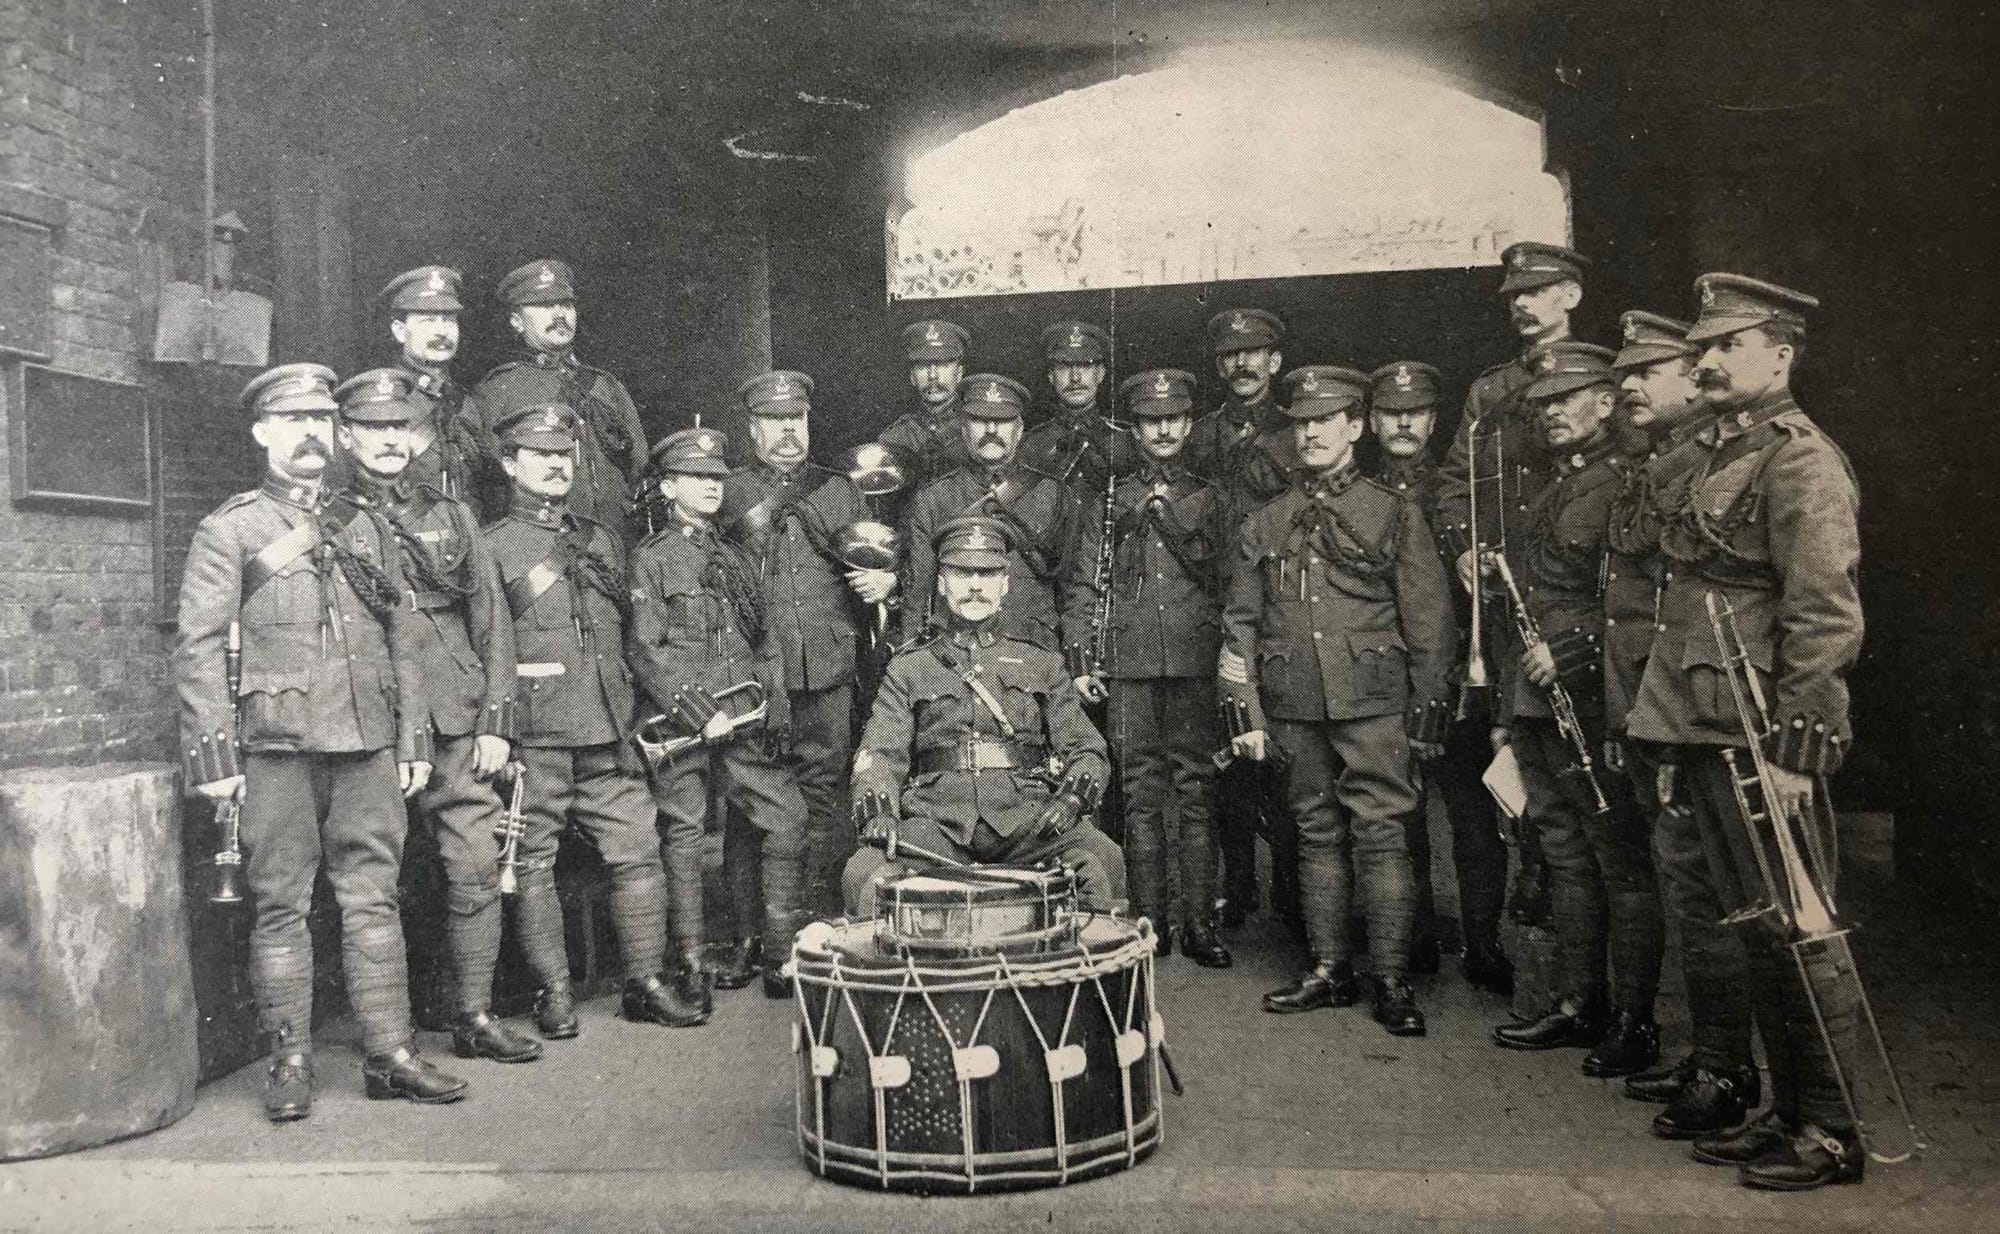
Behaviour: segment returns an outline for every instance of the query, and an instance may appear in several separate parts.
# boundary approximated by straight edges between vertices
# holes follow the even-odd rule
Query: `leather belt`
[[[416,611],[432,611],[450,609],[458,603],[455,597],[443,592],[435,591],[414,591],[408,592],[411,608]]]
[[[1046,761],[1046,750],[1040,746],[997,739],[983,738],[918,751],[913,770],[916,775],[948,771],[979,771],[997,769],[1032,768],[1041,766]]]

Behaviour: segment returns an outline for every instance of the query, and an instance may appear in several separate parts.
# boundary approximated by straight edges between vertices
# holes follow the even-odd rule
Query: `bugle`
[[[661,712],[648,717],[639,724],[631,739],[636,749],[651,771],[658,772],[680,755],[708,744],[693,716],[683,707],[677,706],[677,717]],[[750,706],[747,711],[731,716],[729,730],[722,740],[731,739],[740,731],[763,722],[768,714],[766,691],[760,683],[751,680],[735,684],[702,700],[719,706],[724,700],[740,695],[749,696]],[[678,720],[685,727],[695,727],[696,732],[675,734],[666,730]],[[674,700],[677,705],[692,699],[694,695],[682,693]]]
[[[1846,927],[1839,921],[1832,893],[1834,869],[1816,828],[1833,824],[1823,784],[1814,784],[1812,818],[1774,812],[1771,804],[1779,800],[1774,769],[1763,747],[1773,723],[1756,671],[1728,600],[1712,590],[1705,597],[1707,613],[1747,748],[1722,748],[1735,802],[1763,885],[1764,899],[1725,916],[1725,924],[1755,922],[1775,924],[1785,935],[1845,1108],[1867,1155],[1884,1164],[1903,1162],[1927,1147],[1859,976]],[[1852,999],[1881,1066],[1883,1078],[1909,1134],[1908,1147],[1895,1151],[1879,1148],[1860,1111],[1851,1059],[1843,1058],[1828,1025],[1823,1004],[1830,997]]]

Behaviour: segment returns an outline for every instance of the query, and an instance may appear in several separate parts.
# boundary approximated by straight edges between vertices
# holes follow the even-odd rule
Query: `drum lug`
[[[870,1081],[875,1088],[899,1088],[908,1084],[911,1074],[910,1060],[905,1056],[888,1055],[870,1058]]]
[[[838,1073],[840,1061],[838,1051],[832,1046],[814,1046],[811,1050],[811,1063],[814,1076],[823,1079],[830,1079]]]
[[[1079,1044],[1069,1044],[1046,1051],[1046,1063],[1051,1082],[1058,1083],[1081,1076],[1086,1069],[1087,1058],[1083,1047]]]
[[[995,1048],[989,1045],[980,1044],[967,1047],[954,1048],[953,1055],[956,1078],[961,1081],[984,1079],[993,1076],[999,1069],[999,1056]]]
[[[1144,1058],[1148,1049],[1146,1035],[1136,1028],[1122,1033],[1116,1038],[1116,1049],[1118,1061],[1121,1067],[1128,1068],[1136,1064]]]

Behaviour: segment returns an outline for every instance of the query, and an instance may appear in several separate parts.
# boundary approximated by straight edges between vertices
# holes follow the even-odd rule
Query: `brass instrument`
[[[215,885],[209,897],[211,904],[238,904],[245,900],[244,858],[241,846],[240,814],[244,792],[240,787],[234,795],[216,805],[215,819],[221,843],[212,859],[216,870]],[[225,680],[233,712],[237,707],[242,675],[242,646],[240,621],[231,621],[227,631],[224,652]]]
[[[660,772],[679,756],[708,743],[701,733],[669,735],[662,730],[675,719],[663,712],[647,717],[638,726],[630,740],[651,771]],[[736,695],[748,695],[752,702],[748,711],[731,717],[729,733],[722,740],[732,739],[738,732],[763,722],[768,714],[766,691],[760,683],[750,679],[714,693],[711,700],[717,704]]]
[[[1846,1110],[1869,1157],[1884,1164],[1902,1163],[1926,1147],[1858,973],[1848,936],[1851,930],[1839,922],[1832,895],[1833,871],[1815,828],[1831,822],[1830,812],[1822,818],[1776,817],[1769,807],[1776,798],[1774,771],[1762,745],[1772,728],[1769,710],[1729,601],[1711,590],[1704,600],[1730,692],[1748,745],[1746,749],[1724,748],[1720,751],[1730,776],[1734,798],[1764,885],[1764,900],[1727,915],[1723,924],[1770,920],[1788,934],[1788,944]],[[1898,1153],[1878,1150],[1860,1113],[1849,1063],[1835,1047],[1808,959],[1814,954],[1828,961],[1835,981],[1852,982],[1852,995],[1882,1068],[1883,1078],[1909,1134],[1909,1146]],[[1819,810],[1827,810],[1824,784],[1817,784],[1813,793]],[[1765,844],[1766,831],[1776,852],[1777,869]]]
[[[1088,639],[1086,672],[1091,676],[1101,677],[1106,670],[1109,647],[1110,622],[1115,584],[1113,580],[1116,476],[1110,475],[1107,468],[1100,539],[1093,577],[1093,586],[1095,595]]]
[[[878,442],[868,442],[854,447],[840,457],[837,468],[847,475],[873,507],[874,500],[901,492],[908,484],[910,467],[897,448]]]
[[[494,828],[495,838],[500,841],[498,888],[503,895],[513,895],[518,889],[518,848],[525,831],[524,797],[525,791],[525,765],[517,759],[509,761],[502,773],[511,780],[508,805]]]
[[[1491,680],[1484,653],[1483,612],[1485,596],[1481,565],[1488,551],[1496,551],[1504,558],[1505,546],[1504,464],[1501,429],[1497,427],[1489,433],[1481,434],[1482,420],[1476,420],[1467,428],[1468,456],[1467,490],[1469,529],[1473,566],[1470,588],[1470,617],[1467,660],[1461,677],[1457,711],[1459,721],[1470,718],[1484,692],[1491,688]],[[1477,496],[1480,483],[1493,481],[1499,491],[1500,534],[1496,548],[1489,550],[1482,540]],[[1494,455],[1492,471],[1486,475],[1480,473],[1481,436],[1491,440]]]
[[[1593,793],[1596,814],[1609,813],[1610,804],[1596,778],[1590,740],[1585,733],[1568,690],[1558,679],[1547,687],[1548,701],[1559,731],[1572,747],[1578,768]],[[1488,554],[1505,590],[1518,632],[1525,646],[1531,647],[1544,642],[1537,623],[1528,609],[1505,557],[1497,554]]]

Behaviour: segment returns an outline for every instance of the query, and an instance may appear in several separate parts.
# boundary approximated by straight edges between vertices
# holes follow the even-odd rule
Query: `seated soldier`
[[[852,775],[854,814],[864,845],[848,863],[842,886],[849,915],[872,916],[877,889],[905,872],[904,862],[926,863],[931,853],[948,861],[1029,865],[1054,857],[1073,867],[1084,906],[1106,910],[1124,898],[1125,866],[1117,845],[1094,826],[1093,815],[1108,768],[1105,741],[1085,715],[1062,659],[1055,653],[1000,633],[997,619],[1009,586],[1007,528],[989,517],[965,516],[947,522],[937,534],[938,592],[949,617],[945,633],[904,650],[891,661],[862,736]],[[895,838],[896,859],[880,848]]]

